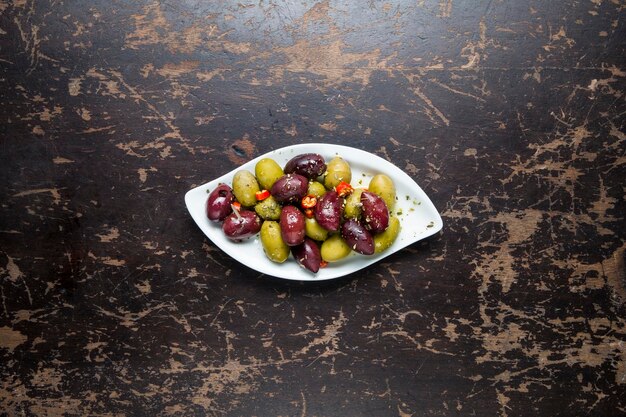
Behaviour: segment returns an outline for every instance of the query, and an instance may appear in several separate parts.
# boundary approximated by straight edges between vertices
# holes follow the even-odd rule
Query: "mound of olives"
[[[226,237],[236,242],[253,236],[260,232],[260,240],[266,256],[273,262],[282,263],[288,260],[291,255],[300,266],[314,273],[328,264],[345,258],[353,252],[365,255],[378,254],[389,248],[397,238],[401,228],[399,219],[391,214],[396,198],[396,192],[394,182],[386,174],[376,174],[366,188],[353,188],[350,183],[352,176],[350,164],[338,155],[326,162],[321,155],[314,153],[296,155],[283,167],[270,158],[261,159],[256,165],[254,173],[242,169],[234,175],[232,186],[222,183],[209,194],[206,207],[207,218],[213,222],[219,222]]]

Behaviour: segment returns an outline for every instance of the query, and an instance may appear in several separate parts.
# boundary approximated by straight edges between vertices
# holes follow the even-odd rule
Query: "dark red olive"
[[[356,252],[366,255],[370,255],[374,253],[375,249],[374,241],[372,235],[357,221],[353,219],[348,219],[341,227],[341,235],[349,246]]]
[[[321,155],[314,153],[299,154],[285,164],[284,173],[296,173],[304,176],[310,179],[316,178],[322,175],[326,170],[326,163]]]
[[[235,199],[231,187],[225,184],[221,184],[209,194],[206,207],[207,216],[209,220],[217,222],[222,221],[233,211],[231,205]]]
[[[325,229],[331,231],[336,231],[339,229],[344,200],[342,197],[339,197],[337,191],[329,191],[322,196],[315,207],[315,218],[320,225]]]
[[[282,208],[280,218],[280,227],[283,240],[288,246],[293,246],[301,244],[304,240],[305,236],[305,219],[303,214],[300,210],[293,206],[286,206]]]
[[[302,175],[296,174],[289,174],[281,176],[271,187],[271,195],[280,203],[299,203],[302,198],[307,194],[308,186],[308,179]]]
[[[261,225],[260,219],[255,212],[248,210],[242,210],[238,211],[235,211],[225,218],[221,228],[228,239],[236,240],[240,240],[254,235],[259,232]]]
[[[320,250],[315,241],[307,237],[302,244],[295,246],[291,248],[292,253],[297,262],[303,267],[315,273],[320,269],[321,261],[321,257]]]
[[[362,212],[362,217],[365,227],[373,233],[375,234],[380,233],[387,229],[389,222],[389,213],[385,201],[379,196],[369,191],[365,191],[361,194]]]

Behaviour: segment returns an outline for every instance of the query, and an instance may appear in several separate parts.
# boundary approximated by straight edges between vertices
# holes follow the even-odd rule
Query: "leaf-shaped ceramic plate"
[[[231,257],[243,264],[261,273],[285,279],[307,281],[317,281],[338,278],[365,268],[404,248],[441,230],[443,225],[441,217],[429,198],[410,176],[391,163],[373,154],[354,148],[338,145],[318,143],[295,145],[279,149],[260,156],[224,175],[187,192],[185,196],[185,203],[193,219],[208,238]],[[357,187],[367,187],[371,178],[378,173],[386,174],[394,181],[397,192],[397,203],[393,211],[398,215],[401,223],[401,232],[392,246],[381,254],[367,256],[354,253],[339,262],[332,263],[315,274],[299,266],[291,255],[283,264],[273,263],[265,255],[258,235],[240,242],[235,242],[226,238],[221,229],[221,224],[209,221],[206,215],[206,204],[208,193],[221,183],[232,185],[232,179],[236,171],[244,169],[254,173],[256,163],[263,158],[273,158],[282,168],[292,157],[305,153],[318,153],[328,162],[338,154],[350,164],[352,171],[352,186]]]

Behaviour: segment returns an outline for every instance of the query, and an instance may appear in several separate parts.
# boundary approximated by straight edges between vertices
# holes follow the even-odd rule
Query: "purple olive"
[[[314,273],[318,272],[321,264],[321,257],[320,250],[316,243],[311,238],[306,238],[302,244],[295,246],[291,248],[292,253],[298,264]]]
[[[315,207],[315,218],[320,225],[325,229],[331,231],[335,231],[339,230],[344,199],[339,196],[336,191],[329,191],[322,196]]]
[[[285,164],[284,173],[296,173],[304,176],[310,179],[316,178],[322,175],[326,170],[326,163],[321,155],[314,153],[299,154]]]
[[[374,241],[372,235],[357,221],[353,219],[348,219],[341,227],[341,235],[349,246],[356,252],[366,255],[370,255],[374,253],[375,249]]]
[[[293,246],[301,244],[304,240],[305,236],[305,219],[303,214],[300,210],[293,206],[286,206],[282,208],[280,219],[280,227],[283,240],[288,246]]]
[[[280,203],[299,203],[302,198],[307,194],[308,186],[308,179],[302,175],[296,174],[289,174],[281,176],[271,187],[271,195]]]
[[[221,228],[228,239],[236,240],[240,240],[254,235],[259,232],[261,225],[260,219],[255,212],[248,210],[242,210],[238,211],[235,211],[225,218]]]
[[[223,221],[232,211],[231,205],[235,200],[231,187],[225,184],[221,184],[209,194],[206,208],[207,216],[210,220],[216,222]]]
[[[362,211],[362,218],[366,228],[375,234],[380,233],[387,229],[389,222],[389,214],[388,209],[384,201],[380,196],[368,191],[364,191],[361,195]]]

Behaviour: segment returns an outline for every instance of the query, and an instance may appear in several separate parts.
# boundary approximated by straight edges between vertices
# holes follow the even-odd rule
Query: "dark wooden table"
[[[0,416],[232,415],[237,416],[408,416],[436,415],[523,416],[626,415],[626,293],[624,276],[626,145],[626,37],[624,1],[424,1],[176,2],[0,0]],[[444,230],[356,274],[328,282],[300,283],[265,276],[229,258],[200,232],[184,208],[184,192],[275,148],[311,141],[343,144],[375,153],[408,172],[430,196],[444,219]]]

